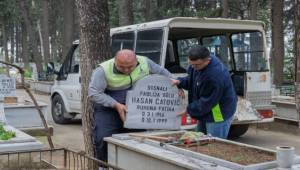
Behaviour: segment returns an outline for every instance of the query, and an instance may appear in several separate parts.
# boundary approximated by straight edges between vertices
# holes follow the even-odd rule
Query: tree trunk
[[[253,20],[257,20],[258,1],[256,0],[250,0],[250,15],[249,13],[250,18],[248,19]],[[259,61],[260,55],[259,53],[252,53],[251,58],[252,56],[250,63],[251,61],[252,70],[257,70],[257,66],[259,65]],[[250,39],[250,47],[252,51],[257,51],[255,50],[260,49],[259,45],[262,45],[258,43],[257,42],[257,37],[251,36]]]
[[[26,28],[27,31],[29,36],[29,40],[33,54],[33,58],[35,62],[37,68],[37,72],[39,73],[43,73],[42,60],[38,50],[36,35],[33,27],[32,26],[34,25],[31,17],[29,13],[29,8],[27,2],[27,1],[22,0],[18,0],[18,2],[20,6],[20,10],[22,14],[22,16],[24,20]]]
[[[156,13],[156,20],[163,19],[165,18],[163,17],[165,17],[161,11],[165,11],[171,9],[174,2],[175,1],[168,1],[167,3],[167,0],[154,0],[156,1],[155,5],[156,3],[156,7],[153,9],[154,8],[150,9],[155,11],[153,12]],[[155,9],[157,10],[154,10]]]
[[[51,58],[53,62],[57,62],[62,60],[62,59],[58,57],[62,57],[63,59],[62,55],[62,51],[60,47],[61,47],[58,38],[59,40],[59,36],[53,34],[51,37]]]
[[[181,0],[180,3],[181,4],[180,7],[179,6],[181,13],[180,11],[181,15],[181,16],[185,16],[185,9],[187,5],[188,7],[187,2],[186,0]]]
[[[15,55],[15,24],[13,23],[8,24],[11,26],[9,26],[10,30],[9,29],[10,33],[10,50],[11,54],[10,57],[10,61],[8,62],[13,63],[14,63]]]
[[[133,23],[133,15],[132,4],[133,4],[132,0],[122,0],[120,1],[119,2],[119,10],[118,8],[119,14],[119,26],[130,25],[134,24]]]
[[[276,1],[272,1],[272,56],[271,56],[273,60],[272,59],[273,73],[273,83],[277,86],[281,85],[283,81],[283,76],[284,56],[284,48],[283,29],[283,0],[274,0]]]
[[[20,62],[20,54],[21,48],[20,50],[21,35],[20,28],[20,24],[18,24],[20,23],[16,24],[16,58],[15,62]]]
[[[74,15],[73,30],[74,28],[73,40],[78,40],[80,35],[79,20],[79,16],[78,11],[76,5],[73,6],[75,6],[74,11]]]
[[[296,0],[295,13],[295,38],[294,43],[295,41],[295,56],[296,60],[295,73],[296,77],[295,78],[295,98],[296,108],[298,115],[298,126],[300,129],[300,0]]]
[[[257,20],[257,16],[258,8],[257,10],[258,6],[258,0],[250,0],[250,19],[253,20]]]
[[[27,30],[24,22],[21,23],[22,33],[22,58],[21,56],[22,60],[22,61],[24,64],[25,69],[29,70],[30,66],[29,68],[29,50],[27,36]]]
[[[144,0],[143,5],[144,3],[143,8],[143,14],[146,22],[148,21],[152,21],[157,19],[158,17],[157,18],[158,13],[157,8],[157,1],[155,0]]]
[[[7,22],[6,17],[3,17],[2,20],[2,36],[3,40],[4,56],[5,58],[3,59],[7,62],[9,62],[8,49],[8,39],[7,32],[8,34],[7,27]],[[6,73],[8,77],[9,75],[9,68],[7,65],[6,69]]]
[[[40,50],[41,56],[44,60],[44,55],[43,42],[42,33],[41,26],[41,22],[42,21],[38,20],[36,25],[38,26],[36,27],[39,38],[40,46],[41,47]]]
[[[228,12],[229,8],[228,5],[228,0],[222,0],[222,17],[224,18],[228,18]]]
[[[44,62],[47,63],[49,62],[50,58],[50,52],[49,35],[49,21],[48,23],[49,17],[49,12],[48,8],[49,0],[43,0],[42,3],[42,18],[41,27],[42,37],[42,41],[41,41],[43,45],[42,47],[43,51]]]
[[[55,1],[51,0],[50,2],[49,0],[49,22],[47,22],[52,24],[49,24],[49,29],[50,37],[51,37],[50,41],[51,47],[50,45],[51,51],[51,61],[55,62],[59,62],[63,59],[62,50],[63,42],[62,44],[63,26],[64,28],[63,19],[63,13],[64,9],[61,6],[62,1]]]
[[[85,146],[85,149],[89,156],[94,156],[94,147],[92,141],[92,134],[91,130],[94,125],[94,121],[92,108],[92,104],[88,98],[88,86],[93,69],[97,67],[97,63],[98,64],[107,59],[111,57],[110,54],[110,46],[109,25],[109,21],[108,4],[107,0],[94,0],[94,1],[76,0],[79,13],[80,23],[80,49],[81,55],[80,64],[82,83],[81,81],[82,93],[81,99],[82,105],[82,122]]]
[[[145,22],[150,21],[151,21],[151,10],[152,12],[151,7],[151,0],[144,0],[143,5],[144,3],[143,9],[143,13],[145,20]]]
[[[64,22],[63,29],[63,47],[62,51],[63,51],[62,55],[63,55],[61,58],[61,62],[63,61],[71,47],[74,39],[73,40],[74,31],[74,27],[73,29],[74,23],[74,9],[75,5],[73,0],[64,0],[64,7],[63,18]]]

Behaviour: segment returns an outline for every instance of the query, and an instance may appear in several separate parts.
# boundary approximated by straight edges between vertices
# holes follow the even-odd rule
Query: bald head
[[[134,69],[137,65],[137,61],[135,53],[131,50],[125,49],[117,52],[115,56],[115,65],[118,70],[119,71],[125,74],[130,74]]]

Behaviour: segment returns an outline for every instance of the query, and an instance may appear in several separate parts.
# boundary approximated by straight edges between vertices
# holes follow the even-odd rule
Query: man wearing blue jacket
[[[236,110],[237,102],[237,98],[229,72],[217,57],[210,55],[209,50],[205,47],[198,45],[189,50],[189,63],[190,65],[187,72],[189,74],[185,77],[181,77],[176,80],[173,79],[173,84],[178,86],[178,88],[182,88],[188,90],[188,97],[189,103],[185,111],[178,114],[180,115],[189,114],[193,118],[198,119],[198,130],[206,134],[210,134],[213,136],[226,139],[228,134],[233,117]]]

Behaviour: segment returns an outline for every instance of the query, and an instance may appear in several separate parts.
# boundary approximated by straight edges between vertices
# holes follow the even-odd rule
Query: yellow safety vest
[[[111,59],[100,64],[100,65],[103,69],[104,70],[107,82],[107,89],[112,90],[121,90],[126,89],[128,88],[138,80],[150,74],[150,72],[147,60],[145,57],[141,56],[136,56],[139,64],[138,65],[130,74],[130,75],[114,73],[114,58]]]

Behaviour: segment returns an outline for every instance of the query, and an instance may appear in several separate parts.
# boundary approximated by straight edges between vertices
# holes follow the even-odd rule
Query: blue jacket
[[[219,104],[224,121],[233,116],[236,110],[237,102],[237,98],[231,78],[228,70],[220,60],[216,56],[211,56],[211,60],[209,64],[205,68],[201,70],[195,70],[190,66],[187,72],[189,76],[177,78],[181,81],[178,87],[188,90],[188,97],[189,103],[187,107],[187,111],[190,116],[198,120],[209,122],[214,122],[214,121],[211,109],[218,104]]]

